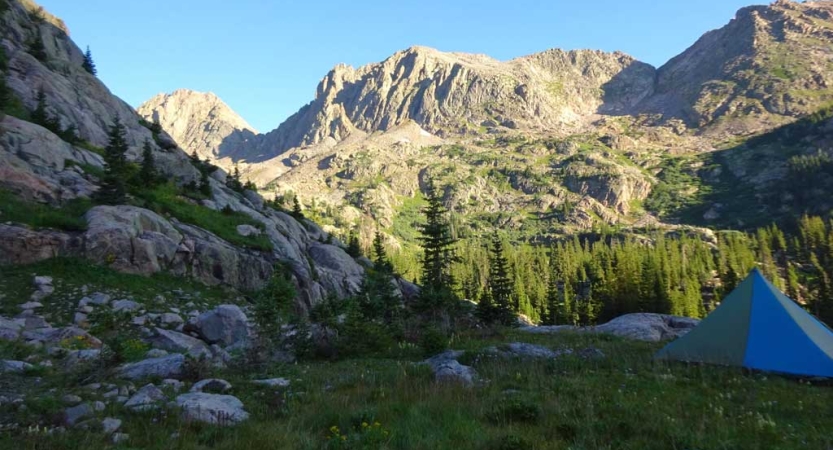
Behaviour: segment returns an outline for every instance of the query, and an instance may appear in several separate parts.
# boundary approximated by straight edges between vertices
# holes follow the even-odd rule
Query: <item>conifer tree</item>
[[[46,109],[47,105],[46,95],[43,89],[44,88],[40,88],[36,95],[36,105],[35,109],[31,112],[31,118],[32,122],[45,127],[49,121],[49,117],[48,113]]]
[[[451,266],[455,259],[453,248],[456,241],[452,236],[451,230],[446,216],[447,212],[432,182],[429,186],[427,196],[428,206],[423,210],[427,221],[418,228],[421,234],[420,239],[424,252],[422,259],[422,277],[421,282],[424,287],[443,289],[450,289],[455,284],[451,271]]]
[[[509,265],[504,253],[503,244],[496,231],[492,238],[492,244],[490,249],[488,290],[494,309],[493,321],[506,325],[512,324],[514,316],[510,303],[513,293],[513,285],[509,275]]]
[[[383,244],[381,233],[377,230],[374,239],[373,251],[374,267],[366,271],[359,297],[359,303],[364,317],[371,320],[380,320],[389,325],[397,324],[402,315],[402,303],[393,280],[394,275],[393,268],[389,260]]]
[[[157,184],[159,178],[155,164],[155,160],[150,142],[150,141],[146,139],[143,145],[142,161],[138,175],[139,182],[145,187],[151,188]]]
[[[455,282],[452,272],[452,264],[457,260],[453,250],[456,240],[453,236],[447,217],[447,212],[437,191],[432,182],[429,182],[427,197],[428,206],[423,210],[427,221],[419,227],[420,235],[419,240],[422,244],[423,252],[421,260],[421,280],[422,287],[417,307],[424,312],[428,312],[436,318],[442,316],[448,307],[456,297],[453,292]]]
[[[378,228],[374,236],[373,245],[373,258],[374,266],[376,270],[384,271],[393,274],[393,266],[389,259],[384,245],[384,241],[381,233]]]
[[[362,250],[358,235],[353,231],[351,231],[348,240],[348,245],[346,251],[351,257],[356,258],[362,256]]]
[[[125,203],[126,195],[125,179],[127,163],[125,155],[128,149],[128,145],[126,141],[126,130],[119,117],[116,117],[109,131],[109,142],[104,153],[105,170],[99,191],[95,195],[96,200],[100,203],[114,205]]]
[[[304,218],[304,215],[299,201],[297,197],[298,196],[293,196],[293,207],[292,214],[295,218],[300,220]]]
[[[82,67],[89,73],[93,75],[97,75],[97,69],[92,57],[91,51],[88,45],[85,53]]]
[[[210,186],[209,176],[207,171],[201,171],[200,183],[198,188],[200,193],[205,196],[210,198],[212,195],[211,184]]]

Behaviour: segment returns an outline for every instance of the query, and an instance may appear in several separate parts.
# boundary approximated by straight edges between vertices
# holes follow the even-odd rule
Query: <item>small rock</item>
[[[102,429],[105,435],[110,435],[116,432],[121,427],[122,421],[118,419],[109,417],[104,419],[103,419],[101,423]]]
[[[123,405],[135,411],[144,411],[157,408],[157,403],[165,399],[164,393],[153,384],[148,384],[142,388]]]
[[[41,288],[43,286],[52,286],[53,284],[53,278],[49,276],[35,276],[33,280],[34,284],[37,288]]]
[[[247,419],[249,415],[244,409],[243,403],[237,398],[233,396],[202,393],[190,393],[181,395],[176,398],[176,404],[182,411],[183,417],[188,420],[198,421],[221,426],[239,423]]]
[[[95,305],[101,306],[106,305],[110,302],[111,297],[107,294],[98,292],[89,296],[89,303]]]
[[[28,370],[33,368],[34,366],[28,363],[22,361],[6,360],[0,360],[0,373],[22,373]]]
[[[82,400],[80,396],[75,395],[71,394],[67,394],[62,397],[62,402],[71,406],[79,404]]]
[[[64,360],[64,365],[68,367],[73,367],[81,363],[86,362],[93,361],[99,358],[101,353],[100,349],[88,349],[86,350],[75,350],[68,352]]]
[[[79,326],[86,326],[88,323],[88,315],[80,312],[76,312],[74,316],[74,323]]]
[[[113,311],[118,312],[124,311],[125,312],[132,312],[137,311],[141,309],[141,305],[135,301],[129,300],[117,300],[112,303],[111,308],[112,306]]]
[[[43,304],[39,302],[34,301],[30,301],[23,304],[19,305],[20,309],[25,310],[31,310],[38,309],[43,307]]]
[[[106,409],[106,404],[100,401],[95,401],[93,404],[93,409],[98,412],[103,411]]]
[[[143,316],[139,316],[132,318],[131,323],[132,324],[138,326],[143,326],[147,324],[148,318],[146,315],[141,315]]]
[[[113,389],[101,395],[103,398],[107,399],[114,398],[118,396],[119,396],[119,389]]]
[[[146,351],[145,357],[148,358],[156,358],[165,356],[169,354],[166,350],[158,349],[152,349],[147,352]]]
[[[588,347],[577,352],[577,356],[578,356],[584,359],[600,359],[605,358],[606,355],[600,350],[594,347]]]
[[[119,370],[119,376],[123,378],[132,379],[137,379],[150,377],[169,378],[177,378],[183,375],[185,361],[185,357],[180,354],[174,354],[164,357],[148,359],[134,363],[123,365]]]
[[[162,386],[171,388],[174,392],[178,392],[184,387],[184,383],[181,381],[173,379],[166,379],[162,381]]]
[[[111,438],[111,442],[114,444],[119,444],[125,442],[129,440],[129,434],[123,433],[114,433]]]
[[[190,390],[190,392],[200,392],[219,393],[223,393],[228,391],[233,387],[228,381],[220,379],[206,379],[198,382],[194,384]]]
[[[79,422],[80,420],[93,415],[94,411],[93,407],[89,403],[84,403],[79,405],[72,407],[66,409],[64,413],[64,422],[69,426],[73,426]]]
[[[92,313],[94,310],[95,309],[91,306],[87,305],[86,306],[82,306],[78,308],[78,311],[79,313],[88,314]]]
[[[287,387],[290,385],[290,381],[284,378],[273,378],[271,379],[253,380],[252,383],[266,386],[271,387]]]
[[[182,317],[177,314],[173,313],[165,313],[160,316],[160,323],[167,325],[177,325],[185,322]]]

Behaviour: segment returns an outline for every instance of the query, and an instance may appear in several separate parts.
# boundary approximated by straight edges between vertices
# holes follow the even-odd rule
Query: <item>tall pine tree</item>
[[[496,231],[492,238],[492,244],[490,248],[488,291],[494,310],[493,320],[498,323],[509,325],[514,322],[514,315],[511,306],[511,301],[513,293],[513,283],[509,273],[509,265],[504,252],[503,244]]]
[[[422,288],[418,304],[418,308],[437,317],[443,314],[451,303],[456,298],[453,292],[455,281],[452,275],[452,265],[456,260],[454,252],[454,247],[456,240],[453,236],[447,217],[447,211],[433,183],[429,182],[427,197],[428,206],[423,210],[427,221],[418,228],[421,235],[418,239],[422,243],[423,253],[421,260],[421,280]]]
[[[138,179],[143,187],[152,188],[158,183],[159,178],[155,164],[155,160],[150,142],[150,141],[146,139],[143,146],[142,160],[140,170],[138,174]]]
[[[126,131],[118,115],[114,120],[109,132],[109,142],[105,150],[104,158],[105,166],[104,176],[102,177],[100,189],[95,193],[95,199],[100,203],[114,205],[126,203],[126,189],[125,180],[127,169],[127,163],[125,154],[129,148],[126,139]]]

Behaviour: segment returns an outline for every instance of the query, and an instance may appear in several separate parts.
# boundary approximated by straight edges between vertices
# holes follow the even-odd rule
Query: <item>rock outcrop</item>
[[[574,331],[609,334],[629,339],[651,342],[656,342],[673,339],[683,336],[699,324],[700,320],[691,318],[651,313],[633,313],[618,317],[602,325],[587,327],[576,327],[567,325],[549,326],[533,326],[519,328],[525,332],[543,334],[556,333],[566,331]]]
[[[137,110],[139,114],[152,123],[157,123],[172,136],[176,143],[189,153],[196,152],[201,159],[217,160],[227,157],[241,158],[247,156],[246,149],[257,135],[257,131],[238,115],[213,93],[202,93],[182,89],[169,94],[159,94],[141,105]]]

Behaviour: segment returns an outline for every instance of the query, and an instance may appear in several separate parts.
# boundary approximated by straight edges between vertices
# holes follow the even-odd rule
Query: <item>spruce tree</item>
[[[512,324],[514,320],[514,315],[510,304],[513,293],[513,284],[509,274],[509,265],[504,253],[503,244],[496,231],[492,238],[492,244],[490,248],[488,289],[490,298],[494,306],[494,321],[501,324],[508,325]]]
[[[82,67],[89,73],[93,75],[97,75],[97,70],[94,62],[92,56],[91,51],[88,45],[85,53]]]
[[[47,111],[47,104],[46,95],[43,89],[44,88],[40,88],[36,95],[36,105],[35,109],[31,112],[31,121],[36,124],[46,127],[47,124],[50,120],[49,115]]]
[[[351,231],[348,240],[348,246],[346,251],[351,257],[356,258],[362,256],[362,251],[360,242],[358,236],[355,232]]]
[[[126,141],[126,130],[119,117],[116,117],[109,131],[109,142],[105,150],[104,158],[105,166],[104,176],[102,177],[100,189],[95,193],[95,199],[100,203],[114,205],[125,203],[126,197],[126,191],[125,180],[127,163],[125,154],[128,149],[128,145]]]
[[[394,274],[392,265],[389,260],[382,241],[381,233],[377,231],[374,240],[374,267],[366,271],[359,297],[359,305],[365,318],[372,320],[382,320],[385,324],[392,325],[397,323],[402,315],[402,303],[393,280]]]
[[[417,307],[437,318],[443,315],[456,297],[453,292],[455,281],[451,271],[452,265],[456,260],[454,248],[456,242],[447,218],[447,212],[432,182],[429,182],[427,196],[428,206],[423,210],[427,221],[419,227],[420,235],[419,239],[423,248],[423,254],[421,260],[421,280],[422,288]]]
[[[293,196],[293,207],[292,214],[296,219],[300,220],[304,218],[304,214],[303,213],[302,208],[298,199],[297,196]]]
[[[210,186],[209,176],[207,171],[201,171],[200,181],[198,189],[200,193],[206,197],[210,198],[212,195],[211,184]]]
[[[146,139],[143,146],[142,160],[140,169],[138,176],[139,181],[143,187],[152,188],[157,184],[159,178],[155,164],[155,160],[150,142]]]
[[[384,245],[384,241],[381,233],[378,228],[374,236],[373,245],[373,257],[374,267],[378,270],[393,273],[393,267],[387,255],[387,252]]]

